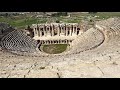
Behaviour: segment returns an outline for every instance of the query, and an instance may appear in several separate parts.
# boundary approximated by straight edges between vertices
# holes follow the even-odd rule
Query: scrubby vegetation
[[[32,13],[25,14],[11,13],[7,14],[9,13],[0,13],[0,22],[6,22],[13,26],[14,27],[21,28],[25,28],[27,24],[28,25],[29,25],[37,23],[42,23],[51,22],[55,22],[60,23],[58,22],[74,23],[80,23],[82,19],[83,20],[92,21],[94,19],[106,19],[112,17],[120,17],[120,12],[95,12],[81,13],[75,14],[75,11],[74,14],[69,14],[69,12],[60,12],[54,13],[48,16],[47,17],[46,12],[43,12],[43,16],[41,17],[39,17],[39,14],[32,14],[34,13],[30,14]]]

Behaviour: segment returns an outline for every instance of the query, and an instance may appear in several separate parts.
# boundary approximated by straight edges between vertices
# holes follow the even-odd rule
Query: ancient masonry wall
[[[54,44],[65,43],[69,43],[76,38],[76,36],[80,35],[83,31],[81,30],[78,24],[79,23],[52,23],[48,24],[44,23],[46,24],[32,24],[32,26],[31,26],[33,29],[34,34],[33,39],[37,40],[41,40],[39,41],[43,44],[49,44],[56,43]]]

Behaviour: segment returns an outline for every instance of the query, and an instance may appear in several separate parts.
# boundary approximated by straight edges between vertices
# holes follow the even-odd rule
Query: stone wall
[[[80,31],[80,26],[79,28],[78,23],[59,23],[61,24],[57,23],[51,23],[49,24],[33,24],[32,27],[34,31],[34,37],[45,37],[52,36],[50,37],[57,36],[69,36],[67,37],[71,36],[75,36],[79,35]]]

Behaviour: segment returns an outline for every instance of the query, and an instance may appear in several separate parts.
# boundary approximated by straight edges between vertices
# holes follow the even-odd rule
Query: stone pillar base
[[[77,36],[77,34],[76,33],[72,33],[72,36]]]
[[[65,36],[65,33],[60,33],[60,36]]]
[[[48,32],[46,37],[51,36],[50,32],[49,34]]]

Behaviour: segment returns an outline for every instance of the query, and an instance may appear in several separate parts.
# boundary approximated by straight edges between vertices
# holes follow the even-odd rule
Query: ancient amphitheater
[[[32,39],[27,33],[22,30],[17,30],[13,28],[10,26],[5,27],[3,23],[0,24],[0,28],[2,28],[0,36],[0,77],[3,78],[111,78],[120,77],[120,23],[120,18],[114,17],[116,18],[110,18],[106,20],[103,20],[95,22],[94,27],[91,28],[87,30],[84,30],[77,25],[76,23],[68,24],[61,24],[59,25],[57,24],[47,25],[48,29],[44,29],[42,24],[37,24],[39,25],[33,24],[33,27],[32,25],[34,35]],[[39,45],[44,44],[52,44],[52,43],[56,44],[61,43],[69,43],[71,47],[62,53],[58,54],[50,54],[43,52],[42,51],[38,49]],[[71,25],[76,27],[69,28],[71,27]],[[62,28],[60,29],[56,29],[57,27]]]

